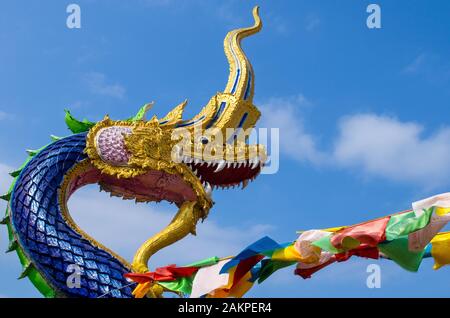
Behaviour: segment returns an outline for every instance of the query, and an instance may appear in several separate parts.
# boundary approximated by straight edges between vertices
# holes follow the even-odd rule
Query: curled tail
[[[237,29],[230,31],[224,39],[224,50],[230,66],[230,72],[227,85],[226,84],[225,93],[231,93],[239,99],[252,101],[254,92],[254,76],[253,69],[244,52],[241,47],[241,40],[260,31],[262,27],[262,23],[259,14],[259,7],[256,6],[253,10],[254,25],[250,27]]]
[[[192,118],[187,120],[181,120],[181,114],[185,103],[180,104],[173,111],[177,116],[170,115],[170,117],[175,119],[169,122],[165,117],[161,124],[166,125],[175,123],[175,128],[189,129],[193,130],[198,127],[206,129],[215,128],[224,130],[224,136],[226,128],[233,128],[246,129],[254,126],[260,115],[259,110],[253,105],[254,87],[254,77],[253,69],[241,46],[241,40],[260,31],[262,27],[262,23],[259,14],[259,7],[256,6],[253,10],[254,25],[250,27],[236,29],[228,32],[224,40],[224,50],[229,64],[230,72],[225,90],[221,93],[219,92],[210,99],[207,105],[203,107],[199,113]]]

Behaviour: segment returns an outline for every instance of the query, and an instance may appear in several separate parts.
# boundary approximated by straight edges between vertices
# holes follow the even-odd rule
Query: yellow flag
[[[313,255],[309,257],[304,257],[295,249],[294,245],[291,245],[287,247],[282,249],[276,250],[273,254],[271,258],[272,260],[285,261],[287,262],[294,261],[305,263],[314,263],[318,261],[319,260],[320,252],[320,248],[316,247],[317,251],[319,256]]]
[[[444,233],[440,233],[434,237],[431,241],[432,247],[431,253],[434,259],[435,263],[433,268],[436,270],[445,265],[450,264],[450,232],[446,232]]]

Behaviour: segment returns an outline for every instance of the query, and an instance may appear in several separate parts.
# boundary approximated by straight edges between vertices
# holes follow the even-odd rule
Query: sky
[[[36,149],[49,142],[51,134],[65,136],[70,134],[64,123],[64,109],[70,109],[75,117],[98,121],[107,113],[114,119],[124,119],[134,115],[143,104],[156,101],[150,115],[162,116],[185,99],[190,100],[185,112],[187,118],[197,113],[215,93],[224,89],[228,75],[228,67],[223,51],[223,38],[230,29],[252,25],[251,8],[258,3],[264,26],[260,33],[245,40],[243,45],[255,71],[255,103],[263,113],[257,126],[280,128],[280,160],[278,173],[259,177],[245,189],[214,191],[213,196],[216,203],[205,222],[198,225],[196,237],[191,236],[158,253],[149,261],[152,268],[174,263],[181,265],[208,257],[233,255],[266,234],[281,243],[296,240],[296,231],[354,224],[410,208],[412,202],[450,190],[450,41],[450,1],[362,1],[303,0],[263,1],[164,0],[102,1],[98,0],[56,1],[2,1],[0,15],[0,190],[6,191],[11,181],[8,174],[26,159],[25,149]],[[326,268],[306,280],[294,275],[292,267],[281,270],[249,292],[247,297],[436,297],[449,295],[449,267],[434,272],[432,259],[424,260],[418,273],[411,273],[386,260],[355,259]],[[176,211],[168,204],[136,204],[109,197],[94,185],[78,191],[68,203],[73,217],[84,230],[129,260],[141,243],[166,225]],[[21,270],[16,254],[0,254],[0,297],[41,297],[28,280],[16,280]],[[68,29],[66,8],[72,2],[81,7],[81,29]],[[381,29],[368,29],[366,8],[372,2],[381,7]],[[373,263],[381,266],[381,288],[369,289],[366,284],[368,265]],[[0,228],[0,250],[7,250],[6,228]]]

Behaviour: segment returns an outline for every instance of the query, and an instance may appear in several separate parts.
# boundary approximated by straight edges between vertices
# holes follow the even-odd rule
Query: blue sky
[[[128,118],[147,102],[156,101],[152,112],[160,116],[185,99],[189,99],[185,117],[193,115],[217,92],[225,87],[228,69],[222,46],[223,37],[230,29],[251,24],[251,8],[258,3],[265,28],[260,33],[244,41],[244,47],[256,72],[255,102],[263,112],[260,127],[279,127],[281,147],[280,169],[277,174],[261,176],[245,190],[215,191],[213,195],[216,203],[205,223],[199,225],[197,237],[191,237],[159,253],[150,261],[153,267],[175,263],[182,264],[215,255],[224,256],[239,252],[241,248],[267,234],[280,242],[296,239],[296,230],[321,228],[355,223],[409,208],[413,201],[450,190],[450,127],[449,123],[450,77],[450,3],[442,1],[373,1],[381,6],[382,29],[370,30],[366,27],[368,1],[224,1],[196,0],[74,1],[81,6],[82,29],[68,29],[66,8],[70,1],[2,1],[0,13],[0,157],[1,189],[5,190],[9,183],[7,173],[25,160],[25,149],[38,148],[48,142],[50,134],[67,136],[63,110],[68,107],[76,117],[98,120],[108,113],[114,119]],[[327,268],[306,281],[292,274],[293,268],[284,269],[250,291],[249,296],[305,297],[318,296],[390,297],[395,296],[442,296],[448,294],[449,268],[432,271],[432,260],[425,260],[418,273],[410,273],[387,261],[379,261],[382,272],[381,289],[367,289],[366,283],[368,259],[353,259]],[[129,259],[139,245],[168,222],[175,211],[167,204],[136,205],[109,197],[92,186],[80,191],[68,202],[74,217],[86,231]],[[0,254],[0,297],[40,297],[28,281],[15,279],[21,272],[17,257],[12,254]],[[6,230],[2,229],[0,249],[6,250]]]

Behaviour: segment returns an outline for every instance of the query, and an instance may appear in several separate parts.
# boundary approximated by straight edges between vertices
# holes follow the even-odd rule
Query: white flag
[[[189,298],[197,298],[209,293],[214,290],[223,286],[228,285],[229,277],[229,273],[220,274],[220,271],[224,265],[231,260],[223,260],[214,265],[206,267],[199,269],[193,281],[191,294]]]

